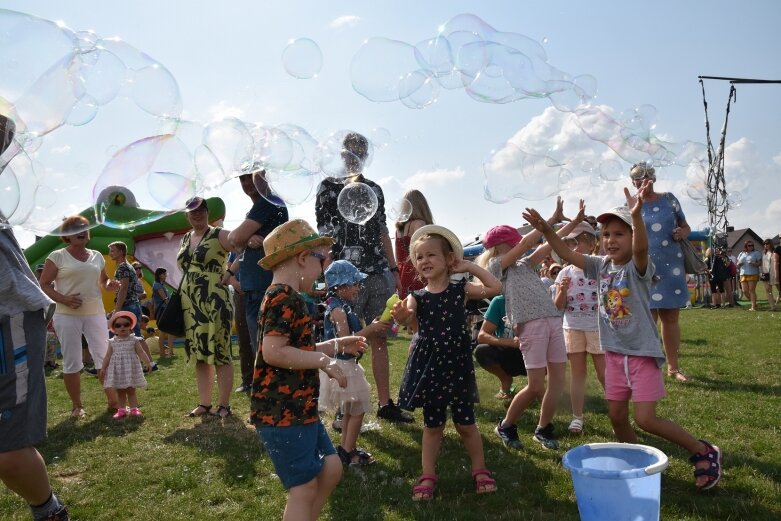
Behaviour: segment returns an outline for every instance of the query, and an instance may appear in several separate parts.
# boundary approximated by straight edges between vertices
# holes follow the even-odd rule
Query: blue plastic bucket
[[[581,521],[645,521],[660,520],[661,472],[668,467],[668,458],[663,452],[655,448],[637,444],[615,443],[595,443],[580,446],[570,450],[564,454],[562,461],[564,466],[571,471]]]

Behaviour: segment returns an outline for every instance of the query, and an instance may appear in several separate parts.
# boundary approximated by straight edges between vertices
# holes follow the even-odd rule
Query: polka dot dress
[[[469,336],[467,331],[464,287],[464,280],[451,284],[441,293],[431,293],[424,289],[412,292],[417,304],[418,333],[413,337],[412,346],[400,387],[399,405],[408,410],[424,406],[443,406],[467,403],[476,403],[478,399],[476,383]]]
[[[689,300],[689,292],[687,287],[683,255],[680,244],[672,238],[672,233],[678,222],[685,218],[678,201],[672,194],[666,194],[652,202],[644,202],[642,209],[642,215],[647,229],[649,245],[649,255],[654,264],[656,269],[653,283],[650,289],[650,309],[672,309],[684,307]]]

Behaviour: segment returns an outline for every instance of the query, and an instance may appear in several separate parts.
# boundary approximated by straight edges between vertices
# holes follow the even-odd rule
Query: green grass
[[[84,401],[89,417],[72,423],[61,378],[56,372],[49,376],[49,440],[39,448],[47,463],[54,489],[68,504],[75,520],[279,519],[284,508],[285,494],[252,430],[245,422],[249,408],[245,395],[233,398],[235,416],[227,421],[184,419],[183,414],[197,404],[193,368],[179,351],[176,361],[161,363],[161,370],[148,378],[150,386],[139,393],[146,418],[116,422],[103,412],[104,404],[96,378],[83,376]],[[695,435],[719,444],[725,452],[726,475],[720,486],[710,493],[695,493],[691,466],[680,448],[653,436],[640,435],[640,442],[658,447],[671,457],[662,479],[662,518],[673,520],[765,520],[781,518],[781,465],[779,421],[781,414],[781,313],[749,312],[744,309],[681,311],[683,338],[681,364],[692,380],[684,385],[667,380],[668,397],[659,404],[659,415],[674,420]],[[505,450],[491,430],[504,411],[494,396],[497,381],[478,368],[478,381],[483,401],[477,409],[488,465],[495,473],[500,491],[494,495],[475,496],[466,455],[452,426],[447,429],[438,468],[440,478],[434,502],[416,505],[409,500],[411,485],[420,471],[421,421],[405,426],[383,424],[362,436],[359,443],[375,455],[379,463],[364,470],[348,470],[322,514],[323,519],[483,519],[578,520],[578,515],[570,477],[560,463],[563,452],[580,444],[613,440],[604,404],[591,377],[584,436],[562,434],[560,451],[545,451],[530,439],[539,410],[531,409],[521,418],[518,428],[527,447],[522,453]],[[0,520],[28,520],[30,515],[21,499],[0,487]],[[393,389],[397,388],[406,357],[407,338],[399,337],[391,346]],[[564,432],[570,418],[565,396],[555,421],[558,432]],[[370,376],[370,360],[363,362]]]

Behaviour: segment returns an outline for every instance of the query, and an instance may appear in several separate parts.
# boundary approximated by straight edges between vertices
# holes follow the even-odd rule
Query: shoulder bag
[[[165,307],[157,323],[158,329],[168,334],[178,337],[183,337],[185,334],[185,329],[181,296],[181,287],[189,269],[190,261],[183,272],[178,288],[171,294]]]

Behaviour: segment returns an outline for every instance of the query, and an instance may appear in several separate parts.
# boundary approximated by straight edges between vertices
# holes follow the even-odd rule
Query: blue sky
[[[622,203],[625,180],[595,184],[584,167],[614,158],[606,146],[586,138],[571,121],[570,114],[553,109],[548,99],[525,99],[505,104],[480,103],[461,90],[442,90],[434,104],[418,111],[398,103],[375,103],[358,94],[352,87],[349,64],[365,39],[383,37],[414,44],[436,35],[438,27],[459,13],[472,13],[499,31],[522,34],[543,45],[549,64],[574,76],[588,74],[598,81],[595,103],[617,113],[650,104],[657,109],[655,134],[669,142],[705,141],[704,116],[698,75],[781,79],[781,35],[777,28],[781,5],[773,0],[744,2],[740,7],[727,1],[689,2],[662,0],[650,4],[633,2],[417,1],[336,2],[292,1],[241,2],[171,1],[167,2],[29,1],[4,0],[1,7],[63,22],[74,31],[90,29],[102,37],[118,36],[164,65],[176,79],[181,93],[184,120],[205,123],[227,116],[262,125],[296,124],[319,140],[340,129],[353,129],[371,136],[389,136],[387,146],[378,146],[366,174],[374,180],[385,182],[392,194],[411,186],[426,194],[437,222],[453,229],[465,242],[501,223],[520,225],[522,208],[531,205],[547,213],[553,206],[553,198],[531,202],[517,198],[500,205],[484,199],[483,162],[508,139],[535,149],[552,146],[573,177],[562,194],[571,210],[583,196],[591,214]],[[735,227],[749,226],[765,237],[780,232],[781,204],[781,143],[778,127],[781,85],[739,85],[728,128],[726,166],[728,189],[740,192],[741,204],[728,215]],[[323,52],[323,69],[315,79],[295,79],[284,71],[281,56],[288,41],[300,37],[312,38]],[[690,224],[696,229],[706,221],[705,208],[687,196],[693,182],[683,167],[660,168],[657,189],[673,191],[682,201]],[[223,197],[228,204],[227,228],[238,224],[249,204],[234,180],[207,194]],[[728,83],[706,82],[714,140],[723,122]],[[68,144],[76,154],[90,155],[93,163],[101,162],[90,142],[74,138]],[[61,181],[84,189],[98,176],[94,171]],[[313,201],[293,207],[291,214],[313,220]],[[630,164],[619,159],[624,172]],[[115,121],[117,131],[127,123]]]

